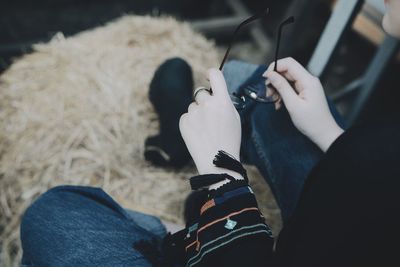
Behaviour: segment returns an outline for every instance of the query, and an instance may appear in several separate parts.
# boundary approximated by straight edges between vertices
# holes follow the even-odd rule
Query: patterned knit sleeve
[[[212,174],[200,175],[190,178],[190,182],[192,190],[200,190],[207,193],[207,197],[201,199],[200,208],[195,208],[195,219],[190,220],[186,228],[171,236],[167,236],[166,241],[169,258],[178,259],[188,267],[200,267],[227,266],[231,267],[242,266],[256,267],[261,266],[271,266],[274,242],[271,231],[259,209],[254,193],[248,183],[247,173],[240,162],[224,151],[219,151],[213,162],[215,166],[231,170],[241,174],[244,179],[238,180],[227,174]],[[216,190],[208,190],[210,185],[227,180],[231,181]]]
[[[272,253],[273,240],[271,231],[259,209],[255,196],[250,186],[242,182],[233,182],[215,191],[211,191],[206,201],[201,207],[200,214],[198,221],[188,227],[184,243],[187,267],[208,266],[243,266],[242,263],[247,263],[255,260],[254,258],[262,259],[261,266],[266,266],[266,262],[270,261]],[[248,258],[251,254],[252,258]]]

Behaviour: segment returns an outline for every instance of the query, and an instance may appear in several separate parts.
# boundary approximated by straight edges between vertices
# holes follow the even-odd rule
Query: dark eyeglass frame
[[[244,88],[243,93],[244,95],[231,94],[231,99],[236,109],[244,109],[245,99],[244,94],[256,101],[262,103],[269,104],[276,103],[280,98],[275,99],[271,99],[266,97],[266,93],[264,97],[258,95],[256,90],[254,89],[254,85],[249,85],[248,87]],[[236,40],[237,34],[242,27],[264,17],[266,17],[269,13],[269,9],[267,9],[262,12],[254,15],[248,18],[239,24],[236,28],[232,35],[231,40],[219,68],[222,71],[231,49],[234,42]],[[283,28],[287,25],[294,23],[294,17],[292,16],[281,22],[278,29],[278,33],[276,49],[275,54],[275,62],[274,71],[277,71],[277,65],[279,53],[280,44]]]

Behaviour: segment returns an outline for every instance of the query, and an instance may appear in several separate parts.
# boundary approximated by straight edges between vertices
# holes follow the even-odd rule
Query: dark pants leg
[[[23,217],[21,225],[21,238],[23,250],[23,257],[22,264],[28,266],[151,266],[143,256],[133,248],[133,244],[140,240],[160,240],[166,234],[165,229],[159,220],[154,217],[134,212],[127,212],[102,190],[98,188],[71,186],[62,186],[51,189],[43,195],[29,207]]]

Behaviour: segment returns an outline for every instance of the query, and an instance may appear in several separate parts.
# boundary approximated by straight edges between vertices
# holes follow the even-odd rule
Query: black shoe
[[[150,84],[149,97],[158,115],[160,124],[160,133],[156,136],[147,138],[145,142],[145,151],[144,153],[145,159],[158,166],[178,168],[182,167],[188,163],[191,159],[190,155],[182,138],[179,129],[179,120],[182,114],[186,113],[189,105],[192,101],[193,80],[191,67],[183,60],[179,58],[174,58],[166,61],[158,68]]]

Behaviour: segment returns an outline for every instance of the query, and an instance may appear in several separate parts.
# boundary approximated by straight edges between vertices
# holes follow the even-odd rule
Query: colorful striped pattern
[[[253,194],[253,192],[250,187],[242,187],[235,190],[228,192],[227,192],[222,195],[223,196],[217,197],[208,201],[203,205],[201,209],[200,214],[203,214],[206,210],[210,209],[210,208],[223,203],[232,198],[237,197],[241,195],[247,194],[249,193]]]
[[[219,222],[224,221],[233,216],[238,215],[244,212],[249,211],[258,211],[258,209],[257,207],[253,207],[251,208],[246,208],[236,212],[231,213],[221,218],[215,220],[203,226],[199,229],[197,231],[197,237],[196,241],[193,242],[186,246],[185,250],[188,251],[189,248],[194,245],[197,244],[198,247],[200,245],[198,239],[200,232],[201,232],[211,226]]]
[[[228,245],[234,241],[239,242],[240,239],[250,236],[257,237],[263,239],[272,239],[272,233],[269,227],[265,224],[265,220],[260,212],[253,192],[249,186],[242,186],[216,196],[205,203],[200,210],[200,218],[198,222],[189,227],[185,241],[185,247],[187,262],[187,267],[204,266],[202,263],[205,259],[214,255],[218,255],[218,249]],[[234,222],[231,226],[226,224],[230,222]]]
[[[199,263],[203,258],[205,256],[213,251],[230,243],[240,238],[247,236],[253,235],[264,234],[268,236],[268,238],[272,234],[270,229],[264,224],[257,224],[250,226],[242,227],[232,231],[222,236],[203,245],[197,254],[188,260],[187,267],[192,267]]]

